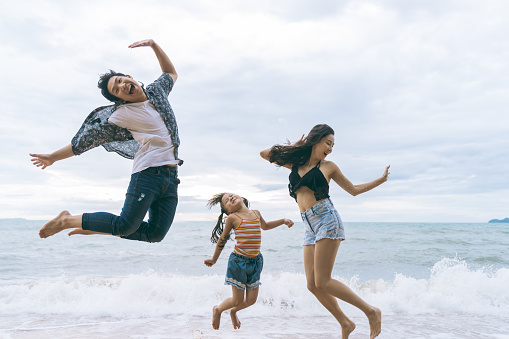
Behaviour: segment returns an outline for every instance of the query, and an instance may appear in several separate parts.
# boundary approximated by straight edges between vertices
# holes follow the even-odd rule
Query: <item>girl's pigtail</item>
[[[224,230],[225,215],[227,215],[221,206],[221,213],[218,218],[210,239],[212,243],[217,243]],[[217,204],[221,204],[222,197],[223,197],[225,193],[219,193],[221,194],[216,194],[214,197],[209,200],[207,204],[209,208]],[[230,239],[230,235],[227,235],[226,240],[226,241]]]
[[[212,243],[217,243],[217,242],[219,238],[222,234],[224,229],[224,217],[225,213],[221,208],[221,213],[218,218],[216,225],[212,231],[212,235],[210,239]],[[229,240],[230,236],[228,234],[225,240]]]

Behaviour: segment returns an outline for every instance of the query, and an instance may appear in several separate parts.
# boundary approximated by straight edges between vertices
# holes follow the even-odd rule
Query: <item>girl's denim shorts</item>
[[[313,245],[318,241],[324,238],[345,240],[345,234],[343,224],[339,214],[333,205],[331,199],[326,199],[316,204],[304,212],[301,212],[301,216],[305,227],[304,241],[303,245]]]
[[[237,254],[232,252],[229,258],[226,276],[225,279],[225,285],[232,285],[242,290],[249,289],[253,289],[261,285],[260,277],[263,267],[263,257],[261,253],[252,258]]]

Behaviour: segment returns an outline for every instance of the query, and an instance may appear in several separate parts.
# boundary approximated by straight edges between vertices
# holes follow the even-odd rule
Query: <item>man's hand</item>
[[[54,162],[68,158],[74,156],[71,144],[70,144],[50,154],[28,154],[33,157],[31,160],[34,165],[38,167],[42,167],[44,169],[49,166],[51,166]]]
[[[133,48],[147,46],[151,47],[155,44],[154,40],[150,39],[146,39],[144,40],[140,40],[142,41],[135,42],[128,46],[128,48]]]
[[[159,62],[162,72],[167,73],[171,76],[175,83],[178,77],[178,76],[174,66],[167,55],[157,43],[152,39],[146,39],[139,41],[135,42],[128,46],[128,48],[134,48],[147,46],[151,47],[155,54]]]
[[[31,160],[34,166],[41,167],[44,169],[49,166],[50,166],[56,161],[52,159],[52,158],[50,154],[28,154],[33,157]]]

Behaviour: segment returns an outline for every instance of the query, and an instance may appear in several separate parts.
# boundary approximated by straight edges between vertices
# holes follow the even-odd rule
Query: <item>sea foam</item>
[[[87,276],[46,278],[31,282],[0,284],[0,314],[27,313],[40,313],[106,316],[140,316],[185,315],[196,316],[209,315],[211,307],[231,295],[231,287],[223,285],[225,276],[215,275],[189,276],[150,271],[141,274],[104,278],[96,278]],[[362,282],[356,277],[347,280],[340,277],[334,277],[346,284],[368,302],[381,308],[386,314],[450,313],[467,313],[483,315],[509,313],[509,269],[503,268],[493,271],[486,269],[471,269],[466,262],[455,258],[445,258],[433,265],[428,279],[417,279],[399,274],[391,281],[381,279]],[[306,288],[305,275],[300,273],[283,272],[279,274],[262,274],[262,284],[257,304],[245,312],[262,312],[267,316],[280,314],[300,316],[307,315],[327,315],[326,311]],[[340,301],[342,307],[351,308]]]

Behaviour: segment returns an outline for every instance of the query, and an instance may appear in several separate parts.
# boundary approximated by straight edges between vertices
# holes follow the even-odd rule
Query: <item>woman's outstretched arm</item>
[[[331,177],[337,184],[350,194],[354,196],[364,193],[380,185],[388,180],[389,171],[390,165],[386,167],[386,168],[382,176],[370,182],[356,185],[352,184],[342,173],[337,165],[333,164],[334,168]]]

